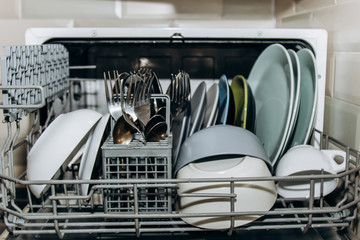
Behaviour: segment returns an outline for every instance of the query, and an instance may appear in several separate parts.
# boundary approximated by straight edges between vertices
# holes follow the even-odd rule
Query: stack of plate
[[[249,86],[253,92],[256,108],[256,117],[255,134],[263,143],[265,149],[274,167],[283,153],[292,146],[307,143],[310,137],[311,131],[314,126],[317,101],[317,95],[316,68],[314,55],[309,49],[303,49],[298,51],[288,50],[279,44],[273,44],[266,48],[258,58],[253,67],[247,80]]]
[[[247,80],[241,75],[234,76],[230,85],[225,74],[220,78],[219,83],[213,86],[211,92],[216,93],[217,86],[219,94],[211,94],[218,97],[217,106],[213,104],[214,100],[208,102],[205,111],[212,110],[205,114],[205,121],[210,124],[214,121],[207,116],[215,116],[213,107],[217,109],[216,125],[199,131],[188,138],[184,143],[181,148],[178,160],[175,165],[174,174],[178,179],[214,178],[249,177],[269,177],[279,158],[292,146],[307,143],[314,125],[317,101],[317,95],[316,68],[314,55],[310,50],[304,49],[298,51],[288,50],[279,44],[273,44],[268,47],[260,54],[251,71]],[[214,197],[203,197],[207,194],[222,193],[229,193],[228,185],[202,182],[195,183],[179,182],[178,186],[179,204],[180,213],[204,213],[229,211],[229,199]],[[236,184],[234,192],[237,197],[235,203],[235,211],[244,211],[253,210],[266,211],[270,209],[276,200],[277,193],[275,189],[274,181],[261,182],[262,185]],[[229,217],[202,217],[188,218],[184,217],[184,221],[197,227],[215,229],[225,229],[230,227]],[[234,221],[235,227],[246,224],[257,219],[260,215],[235,216]],[[261,152],[261,155],[254,155],[255,152]],[[187,194],[198,194],[191,197]],[[252,150],[256,147],[259,151]]]
[[[263,50],[253,66],[247,79],[241,75],[236,75],[230,82],[225,74],[206,91],[206,84],[201,82],[192,96],[191,105],[191,110],[186,118],[190,123],[183,125],[190,125],[181,141],[177,144],[174,165],[182,144],[187,138],[200,129],[209,127],[213,125],[233,125],[252,131],[261,141],[274,167],[280,157],[293,146],[301,144],[306,144],[309,140],[315,121],[317,98],[316,62],[313,53],[307,49],[302,49],[297,52],[286,48],[280,44],[272,44]]]
[[[309,140],[315,121],[317,98],[316,64],[314,54],[308,49],[302,49],[297,52],[286,48],[280,44],[272,44],[263,50],[253,66],[247,80],[243,75],[236,75],[232,80],[230,84],[226,75],[222,75],[217,85],[218,91],[218,100],[217,105],[212,104],[212,108],[217,108],[216,124],[226,125],[227,124],[238,126],[255,133],[262,142],[273,166],[275,166],[279,158],[289,149],[293,146],[301,144],[306,144]],[[212,120],[207,120],[209,118],[207,114],[205,120],[207,123],[206,127],[209,127]],[[209,100],[206,109],[211,109]]]

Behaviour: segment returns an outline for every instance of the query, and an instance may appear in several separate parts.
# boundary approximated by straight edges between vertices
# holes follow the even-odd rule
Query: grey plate
[[[256,111],[255,100],[250,86],[247,83],[248,95],[247,113],[246,116],[246,129],[254,133],[255,131],[256,113]]]
[[[218,111],[219,92],[219,88],[218,83],[213,83],[213,84],[209,89],[206,94],[206,104],[205,115],[203,124],[203,128],[206,128],[211,126],[214,125],[217,117]]]
[[[271,163],[260,141],[254,134],[247,130],[239,127],[228,125],[216,125],[201,130],[195,133],[182,144],[180,151],[174,170],[175,175],[182,167],[192,162],[199,160],[203,160],[207,158],[211,159],[212,157],[219,156],[227,156],[231,155],[240,156],[250,156],[262,159],[267,163],[270,169],[272,169]]]
[[[190,122],[190,126],[189,137],[200,129],[203,123],[205,114],[206,100],[206,85],[204,81],[202,81],[197,88],[194,93],[191,99],[191,111]]]
[[[300,64],[299,59],[297,53],[293,50],[289,49],[288,52],[292,62],[294,77],[294,93],[293,112],[291,116],[290,125],[287,135],[286,143],[282,151],[280,156],[282,156],[290,147],[291,139],[293,135],[299,111],[300,101],[300,91],[301,77]]]
[[[310,137],[311,131],[313,127],[316,113],[317,97],[317,82],[316,80],[317,74],[315,62],[315,58],[313,54],[309,49],[303,49],[297,52],[300,64],[301,79],[300,90],[300,103],[298,116],[294,130],[293,136],[291,140],[291,146],[302,144],[306,144]]]
[[[173,145],[172,153],[173,165],[175,165],[180,151],[180,148],[185,139],[189,132],[190,126],[190,107],[186,107],[184,111],[174,118],[172,122]]]
[[[293,70],[290,57],[286,49],[281,44],[272,44],[263,51],[256,61],[251,71],[247,81],[253,92],[256,106],[256,118],[255,133],[264,145],[264,147],[273,165],[275,165],[286,142],[287,133],[290,126],[290,121],[292,113],[294,97],[294,89]]]

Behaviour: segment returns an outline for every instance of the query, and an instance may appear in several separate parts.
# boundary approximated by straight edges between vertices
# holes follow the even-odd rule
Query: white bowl
[[[199,160],[219,156],[250,156],[262,159],[264,161],[268,164],[269,168],[272,169],[271,163],[264,149],[262,144],[255,134],[247,130],[240,127],[229,125],[216,125],[202,129],[185,140],[181,147],[180,152],[174,167],[174,176],[183,167],[188,164]]]
[[[341,150],[319,150],[310,145],[298,145],[288,150],[286,154],[280,159],[275,172],[276,176],[290,176],[313,175],[320,175],[323,169],[323,174],[336,174],[345,170],[346,164],[346,153]],[[279,195],[280,195],[286,198],[310,198],[310,179],[305,180],[289,181],[280,181],[277,185]],[[321,184],[323,184],[323,196],[324,196],[332,192],[337,186],[338,182],[338,178],[329,178],[327,179],[319,179],[315,180],[314,191],[314,197],[320,197],[321,193]],[[335,159],[339,157],[343,158],[343,161],[339,163]]]
[[[48,180],[59,177],[62,168],[66,168],[68,164],[73,158],[85,142],[89,132],[98,121],[102,115],[96,111],[84,109],[79,110],[60,115],[49,125],[36,142],[30,151],[27,158],[27,177],[29,181]],[[48,186],[44,184],[40,185],[31,184],[30,189],[34,195],[39,198],[45,190],[46,192]]]
[[[245,157],[224,159],[198,162],[199,163],[191,163],[180,169],[177,175],[177,179],[200,178],[215,178],[248,177],[272,177],[267,164],[261,159],[247,156]],[[180,195],[180,203],[179,210],[181,214],[194,213],[203,213],[230,212],[230,198],[222,197],[191,197],[181,196],[184,193],[216,194],[220,193],[225,194],[230,194],[230,186],[229,182],[200,182],[196,183],[178,183],[178,194]],[[236,182],[234,192],[237,196],[235,198],[235,211],[268,211],[274,205],[277,195],[276,187],[274,181],[251,181],[249,182]],[[222,217],[184,217],[182,220],[194,226],[209,229],[225,229],[230,227],[230,217]],[[243,225],[258,219],[262,215],[235,216],[235,227]]]

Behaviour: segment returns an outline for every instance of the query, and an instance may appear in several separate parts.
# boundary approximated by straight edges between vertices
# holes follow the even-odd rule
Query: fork
[[[123,86],[128,85],[126,93],[126,97],[124,97],[124,106],[123,111],[124,111],[131,117],[133,122],[135,123],[138,119],[134,109],[135,107],[135,99],[138,94],[139,96],[140,87],[139,89],[139,84],[141,84],[142,80],[143,79],[139,80],[138,76],[135,75],[137,74],[131,73],[127,79],[123,82]]]
[[[121,105],[123,112],[124,118],[129,125],[130,125],[141,135],[143,139],[142,141],[146,144],[146,140],[144,134],[137,125],[138,119],[138,118],[135,112],[135,96],[139,94],[138,91],[140,91],[139,85],[142,82],[137,79],[134,80],[135,74],[131,74],[127,77],[129,78],[124,79],[122,84],[121,86],[120,95],[121,101]],[[129,85],[128,86],[126,99],[124,96],[124,92],[123,88],[128,80],[130,81]]]
[[[109,71],[106,73],[109,75],[107,77],[105,71],[104,73],[104,77],[105,91],[106,99],[108,107],[109,112],[112,117],[115,121],[116,122],[122,115],[122,111],[120,99],[118,96],[118,93],[114,93],[112,86],[112,79]],[[117,89],[117,85],[116,83],[117,75],[116,77],[115,72],[114,70],[115,89]],[[108,82],[109,80],[109,84]]]
[[[170,84],[166,92],[166,94],[168,94],[170,98],[171,103],[170,108],[171,115],[174,117],[176,117],[177,113],[177,107],[178,105],[177,96],[176,79],[174,75],[172,73],[170,79]]]
[[[175,77],[172,73],[171,76],[171,81],[166,93],[170,96],[171,106],[171,113],[172,117],[175,117],[179,115],[188,105],[190,101],[191,95],[190,82],[190,78],[188,74],[184,71],[179,71],[179,72]]]
[[[152,84],[154,77],[154,76],[150,74],[146,74],[145,76],[144,74],[144,82],[139,90],[137,91],[138,95],[136,95],[134,103],[135,109],[135,113],[137,117],[143,126],[146,126],[150,118],[151,114],[151,105],[150,100],[151,96]]]
[[[138,74],[144,79],[153,78],[152,81],[153,82],[149,85],[148,86],[150,89],[151,93],[158,94],[163,94],[163,90],[159,79],[154,71],[150,68],[143,67],[145,68],[141,68],[138,70]],[[151,99],[151,116],[155,114],[160,108],[165,106],[165,102],[161,99]]]

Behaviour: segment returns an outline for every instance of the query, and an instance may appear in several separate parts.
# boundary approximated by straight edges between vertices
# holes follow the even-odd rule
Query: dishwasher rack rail
[[[234,231],[272,229],[301,229],[304,233],[310,228],[317,228],[336,227],[340,229],[350,226],[355,218],[358,204],[360,202],[359,193],[360,152],[344,145],[325,134],[317,130],[313,133],[321,136],[320,149],[340,148],[346,152],[346,170],[338,174],[309,175],[286,177],[256,177],[205,179],[108,179],[78,180],[76,165],[64,172],[63,180],[35,181],[27,181],[25,173],[19,178],[13,177],[5,166],[9,164],[8,158],[12,156],[13,146],[1,153],[2,170],[0,174],[1,184],[1,198],[0,208],[3,213],[4,221],[9,231],[14,235],[23,234],[57,234],[58,238],[63,238],[65,234],[132,234],[138,237],[142,234],[167,233],[171,234],[178,233],[204,231],[213,231],[192,226],[181,220],[182,218],[201,217],[227,217],[230,222],[230,226],[234,226],[234,216],[261,215],[258,219],[243,226],[221,230],[224,234],[231,235]],[[310,198],[288,199],[278,196],[275,205],[268,211],[236,211],[204,213],[193,213],[183,214],[179,212],[177,206],[178,202],[177,187],[179,183],[213,182],[220,183],[225,183],[229,185],[229,192],[233,192],[235,183],[239,182],[268,181],[282,182],[280,181],[308,181],[310,185]],[[139,198],[137,189],[142,188],[160,188],[158,187],[170,189],[172,208],[171,212],[139,212]],[[104,206],[104,193],[110,189],[129,189],[132,196],[133,211],[121,212],[106,212]],[[321,193],[319,198],[314,197],[315,181],[322,181],[339,178],[339,185],[335,192],[325,197]],[[50,188],[41,199],[36,199],[31,193],[28,187],[33,184],[49,184]],[[91,189],[88,195],[80,195],[81,184],[90,184]],[[234,200],[229,202],[234,205]],[[226,196],[232,198],[237,196]],[[11,131],[8,136],[12,136]]]

